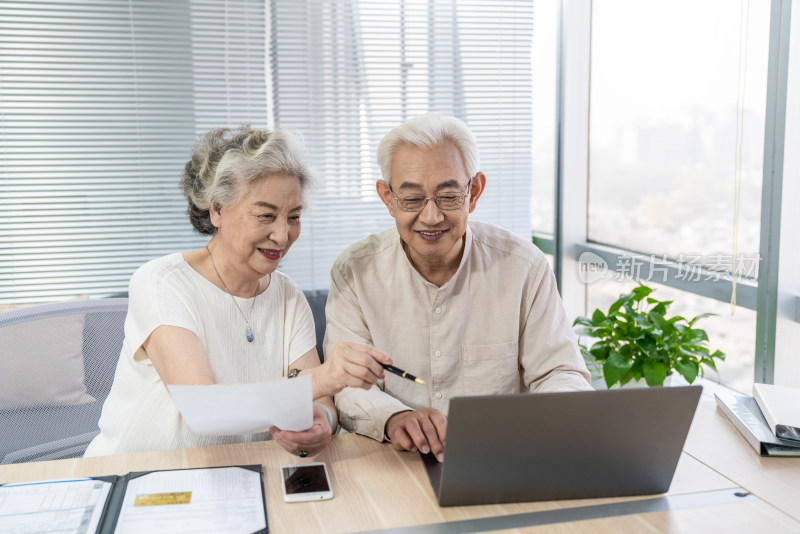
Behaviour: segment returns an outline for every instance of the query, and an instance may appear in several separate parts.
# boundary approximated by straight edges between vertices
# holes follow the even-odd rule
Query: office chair
[[[82,456],[88,444],[99,431],[97,425],[103,404],[111,386],[124,335],[124,325],[128,302],[126,297],[45,304],[0,314],[0,464],[73,458]]]

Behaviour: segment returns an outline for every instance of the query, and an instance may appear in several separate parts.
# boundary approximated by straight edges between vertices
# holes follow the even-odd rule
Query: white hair
[[[467,125],[459,119],[434,112],[430,112],[413,118],[391,130],[380,142],[377,152],[377,159],[385,182],[390,185],[390,174],[392,159],[396,149],[402,145],[409,145],[417,148],[428,149],[447,143],[452,143],[460,152],[469,178],[473,178],[479,170],[479,156],[477,144],[474,136]]]

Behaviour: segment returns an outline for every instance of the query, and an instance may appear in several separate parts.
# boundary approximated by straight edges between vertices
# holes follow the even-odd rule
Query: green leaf
[[[621,379],[630,369],[632,364],[631,360],[626,358],[622,354],[615,352],[610,355],[606,360],[603,366],[603,372],[607,386],[610,387]]]
[[[661,358],[658,351],[658,346],[653,342],[649,342],[641,346],[648,357],[648,358],[656,360],[660,360]]]
[[[622,295],[610,306],[608,314],[609,317],[614,315],[629,299],[629,295]]]
[[[613,334],[613,327],[609,325],[607,326],[595,327],[594,332],[591,336],[599,340],[608,340],[614,337]]]
[[[582,326],[582,327],[574,329],[574,333],[578,336],[580,337],[581,336],[594,337],[595,329],[594,327],[588,327]]]
[[[644,362],[642,369],[645,380],[649,386],[663,386],[664,379],[665,379],[669,370],[668,366],[660,361],[648,360]]]
[[[624,375],[620,380],[620,385],[623,386],[632,380],[634,380],[634,376],[632,372],[630,371]],[[636,381],[639,378],[635,378]]]
[[[573,323],[573,327],[577,325],[590,326],[594,326],[589,318],[584,316],[578,316]]]
[[[725,353],[724,353],[719,350],[715,350],[710,356],[712,358],[717,358],[723,360],[725,359]]]
[[[711,313],[704,313],[695,317],[688,322],[689,326],[691,326],[696,322],[701,319],[708,317],[714,316],[717,314]]]
[[[592,321],[594,324],[598,324],[603,322],[606,318],[602,311],[598,309],[596,309],[593,314],[592,317]]]
[[[627,374],[625,379],[623,383],[628,383],[626,382],[630,380],[639,381],[642,377],[643,375],[640,367],[635,369],[633,367],[630,372]]]
[[[627,322],[633,322],[633,318],[636,314],[635,310],[629,309],[626,303],[624,312],[621,311],[617,313],[615,317],[618,321],[623,320]]]
[[[666,320],[662,314],[651,311],[648,316],[651,320],[657,327],[660,330],[665,334],[668,334],[674,330],[673,324]]]
[[[620,337],[627,340],[634,341],[641,339],[644,335],[645,330],[635,325],[626,325],[619,328]]]
[[[638,314],[633,316],[634,323],[642,327],[649,328],[651,325],[651,321],[648,315],[642,314]]]
[[[662,301],[664,302],[655,301],[660,303],[658,304],[651,309],[651,312],[655,312],[662,315],[665,315],[669,306],[673,301]]]
[[[683,355],[689,357],[689,359],[697,360],[699,358],[709,357],[708,349],[694,345],[683,344],[678,347],[678,351]]]
[[[592,346],[589,352],[594,357],[599,360],[604,360],[608,358],[611,348],[606,343],[598,342]]]
[[[678,372],[691,384],[696,378],[699,372],[699,363],[689,360],[679,360],[675,362],[675,367]]]
[[[705,330],[699,329],[688,329],[682,333],[682,335],[684,342],[694,344],[704,341],[708,341],[708,337]]]
[[[632,290],[632,295],[633,295],[632,299],[635,303],[640,301],[647,296],[652,293],[653,290],[647,286],[643,285],[640,285]]]

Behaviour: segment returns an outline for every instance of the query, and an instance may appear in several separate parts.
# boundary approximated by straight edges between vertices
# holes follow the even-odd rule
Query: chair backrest
[[[124,325],[128,302],[126,298],[115,298],[46,304],[0,314],[0,450],[0,463],[12,463],[80,457],[91,439],[98,433],[97,424],[103,404],[112,384],[124,335]]]
[[[311,290],[303,292],[310,306],[315,324],[315,331],[317,344],[316,347],[320,362],[324,362],[324,356],[322,348],[326,325],[325,309],[327,300],[328,290]]]
[[[128,298],[111,298],[40,305],[0,314],[0,464],[82,457],[87,445],[98,433],[97,425],[103,405],[111,387],[124,336],[124,325],[128,304]],[[324,337],[327,290],[305,291],[315,322],[318,355],[323,362],[322,343]]]

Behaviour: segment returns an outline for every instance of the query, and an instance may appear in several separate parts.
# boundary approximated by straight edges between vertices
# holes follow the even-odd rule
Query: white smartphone
[[[325,462],[317,462],[295,465],[281,466],[283,496],[286,502],[303,502],[333,499],[333,492]]]

